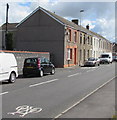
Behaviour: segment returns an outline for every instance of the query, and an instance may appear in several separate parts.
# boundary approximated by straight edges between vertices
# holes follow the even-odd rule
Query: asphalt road
[[[5,81],[2,86],[2,93],[0,93],[0,96],[2,96],[2,117],[5,118],[54,118],[56,117],[64,111],[68,109],[80,100],[89,94],[101,85],[115,77],[115,63],[107,65],[102,65],[98,67],[77,67],[62,69],[56,69],[56,74],[54,75],[46,75],[42,78],[38,77],[26,78],[18,78],[15,84],[9,84]]]

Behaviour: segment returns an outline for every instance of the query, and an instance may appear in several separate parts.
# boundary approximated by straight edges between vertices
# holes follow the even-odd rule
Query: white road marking
[[[82,73],[78,73],[70,75],[67,77],[72,77],[80,74]]]
[[[94,90],[90,93],[88,94],[77,102],[71,106],[67,109],[65,110],[60,114],[53,118],[55,119],[52,120],[54,120],[60,117],[67,112],[79,104],[87,98],[93,94],[106,85],[117,77],[117,76],[115,76],[109,80]]]
[[[94,69],[99,67],[83,67],[80,69]]]
[[[39,83],[31,85],[28,87],[33,87],[45,84],[57,81],[58,80],[60,79],[54,79],[52,80],[51,80],[44,82]]]
[[[5,93],[0,93],[0,95],[8,94],[8,92],[3,92]]]
[[[95,70],[95,69],[91,70],[86,71],[88,72],[91,72]]]
[[[17,107],[15,112],[10,112],[6,114],[14,115],[19,114],[19,117],[23,117],[30,113],[38,113],[42,111],[42,108],[36,108],[32,106],[25,105],[19,106]]]

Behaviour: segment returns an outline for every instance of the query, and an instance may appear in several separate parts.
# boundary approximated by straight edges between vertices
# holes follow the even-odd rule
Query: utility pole
[[[82,33],[81,35],[82,31],[81,33],[82,30],[81,23],[82,25],[81,20],[82,22],[82,18],[81,14],[85,11],[83,10],[84,9],[80,10],[80,29],[79,34],[80,40],[80,44],[82,44],[82,40],[80,39],[82,39],[81,37]],[[82,51],[80,47],[80,55],[79,62],[79,66],[81,66],[82,62],[82,58],[83,54],[82,56],[83,50],[82,48]]]
[[[6,25],[5,38],[5,49],[7,49],[7,39],[8,27],[8,14],[9,6],[7,2],[6,7],[7,5],[6,12]]]

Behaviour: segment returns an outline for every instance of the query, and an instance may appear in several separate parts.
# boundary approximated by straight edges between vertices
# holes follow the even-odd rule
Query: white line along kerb
[[[112,78],[103,84],[101,85],[97,88],[85,96],[74,104],[67,109],[65,110],[61,113],[55,117],[54,118],[53,120],[55,120],[60,117],[71,109],[78,105],[79,104],[83,101],[94,93],[96,92],[103,87],[116,78],[117,76],[116,76]]]
[[[53,82],[58,80],[60,79],[54,79],[52,80],[51,80],[44,82],[39,83],[31,85],[28,87],[33,87],[45,84]]]

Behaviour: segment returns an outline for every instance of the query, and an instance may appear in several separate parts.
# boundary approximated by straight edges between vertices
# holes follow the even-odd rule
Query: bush
[[[6,36],[6,50],[13,50],[13,33],[7,33]]]

